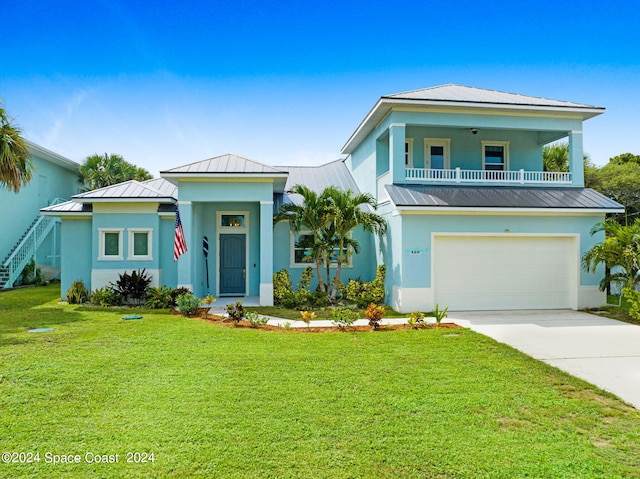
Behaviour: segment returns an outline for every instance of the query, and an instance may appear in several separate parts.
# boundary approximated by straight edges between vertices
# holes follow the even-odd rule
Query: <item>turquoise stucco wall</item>
[[[73,195],[78,193],[79,184],[77,172],[70,170],[46,160],[32,151],[32,159],[35,169],[30,183],[21,189],[19,193],[12,193],[3,188],[0,191],[0,202],[4,212],[2,216],[2,234],[0,234],[0,262],[9,252],[36,217],[38,217],[40,209],[47,206],[56,198],[63,198],[68,199]],[[40,254],[37,260],[48,263],[51,252]]]
[[[475,215],[402,215],[401,227],[402,247],[394,249],[394,268],[400,268],[402,274],[394,276],[393,285],[409,288],[431,287],[431,273],[432,233],[465,233],[469,232],[488,233],[504,233],[507,229],[511,234],[524,233],[549,234],[580,234],[580,256],[595,244],[603,239],[602,235],[590,236],[589,231],[594,224],[604,219],[604,215],[582,216],[536,216],[486,215],[478,214]],[[586,286],[598,285],[604,271],[598,271],[592,275],[581,269],[579,285]],[[418,250],[421,254],[411,255],[411,250]]]
[[[82,280],[87,288],[91,289],[92,244],[91,240],[92,234],[92,226],[91,217],[80,219],[75,219],[64,218],[61,223],[62,240],[61,249],[61,257],[62,261],[61,272],[61,297],[66,299],[66,293],[74,281],[78,279]]]
[[[158,241],[159,251],[157,256],[159,266],[162,272],[162,284],[174,288],[177,286],[177,264],[173,258],[173,251],[175,224],[175,217],[172,215],[159,217],[159,228]]]

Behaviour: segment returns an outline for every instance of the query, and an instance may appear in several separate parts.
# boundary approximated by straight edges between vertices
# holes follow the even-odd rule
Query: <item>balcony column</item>
[[[405,136],[406,124],[394,123],[389,126],[389,156],[393,183],[405,183]]]
[[[583,148],[583,142],[582,131],[571,131],[568,136],[569,142],[569,153],[568,151],[569,159],[569,170],[572,176],[571,181],[573,186],[584,186],[584,171]]]

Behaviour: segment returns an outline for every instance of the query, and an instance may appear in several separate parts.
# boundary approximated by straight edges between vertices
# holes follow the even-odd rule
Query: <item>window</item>
[[[128,246],[128,260],[152,260],[152,229],[129,229],[128,232],[129,237]]]
[[[450,139],[438,138],[425,138],[425,167],[429,169],[437,169],[441,170],[450,168],[450,160],[449,156],[450,148]]]
[[[405,141],[405,167],[408,168],[413,168],[413,138],[406,138]]]
[[[99,237],[99,242],[98,249],[99,247],[98,258],[100,260],[123,260],[122,243],[122,235],[123,229],[105,229],[101,228],[98,229]]]
[[[508,152],[509,142],[483,141],[482,143],[483,169],[487,171],[504,171],[508,170]]]
[[[245,216],[241,214],[221,214],[221,221],[220,226],[225,227],[231,227],[244,228],[245,224]]]
[[[313,235],[306,233],[295,234],[291,233],[291,248],[292,254],[291,263],[291,267],[303,267],[314,266],[315,262],[309,254],[309,249],[313,244]],[[338,250],[337,248],[333,250],[331,267],[336,267]],[[350,257],[343,263],[343,267],[351,267],[351,259]],[[347,252],[347,248],[346,247],[344,251],[345,256]]]

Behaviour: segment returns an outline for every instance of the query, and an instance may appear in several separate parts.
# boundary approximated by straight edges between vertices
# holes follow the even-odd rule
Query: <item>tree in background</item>
[[[144,181],[152,178],[152,176],[146,169],[138,167],[124,160],[121,155],[104,153],[104,155],[95,154],[87,157],[84,163],[80,168],[80,173],[81,181],[89,191],[130,180]]]
[[[613,283],[633,289],[640,281],[640,219],[636,219],[631,225],[622,225],[612,218],[608,218],[603,222],[596,224],[591,231],[591,235],[604,230],[605,236],[604,241],[595,245],[585,253],[582,259],[583,268],[593,273],[600,264],[606,266],[606,273],[600,284],[600,289],[605,290]]]
[[[588,164],[585,169],[585,186],[594,189],[625,206],[625,213],[610,216],[622,224],[627,224],[640,215],[640,156],[629,153],[625,153],[611,158],[608,164],[599,168]]]
[[[17,192],[31,180],[32,174],[34,169],[30,157],[26,143],[21,136],[21,130],[12,121],[4,109],[0,105],[0,187],[4,187],[13,192]]]

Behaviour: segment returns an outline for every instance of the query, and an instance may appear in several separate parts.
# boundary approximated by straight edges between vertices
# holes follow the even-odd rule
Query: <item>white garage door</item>
[[[433,282],[436,303],[441,307],[447,306],[452,310],[562,309],[572,307],[573,299],[577,293],[577,241],[571,237],[537,236],[506,236],[435,236],[433,248],[434,261]]]

